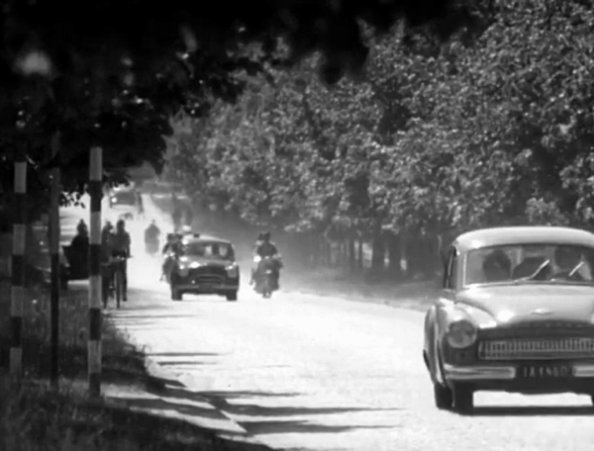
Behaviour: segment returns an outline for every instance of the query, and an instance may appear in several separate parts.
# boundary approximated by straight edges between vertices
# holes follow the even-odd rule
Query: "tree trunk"
[[[380,274],[384,271],[385,253],[385,247],[384,238],[382,235],[381,230],[376,230],[373,237],[372,246],[372,265],[371,269],[374,274]]]
[[[358,269],[362,271],[364,268],[364,260],[363,243],[364,245],[363,239],[359,239],[358,242],[357,256],[358,264]]]
[[[355,242],[353,238],[349,238],[348,243],[349,269],[351,273],[355,273],[357,269],[357,257],[355,247]]]
[[[388,253],[389,265],[389,274],[399,280],[402,276],[402,270],[401,266],[402,252],[400,239],[400,235],[390,234],[387,240]]]

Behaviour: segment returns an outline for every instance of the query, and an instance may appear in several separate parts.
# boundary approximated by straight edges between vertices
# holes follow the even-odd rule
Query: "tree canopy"
[[[2,45],[0,52],[0,145],[6,158],[0,160],[0,172],[3,192],[10,192],[10,170],[15,150],[26,153],[35,178],[43,185],[45,169],[58,164],[63,170],[64,190],[80,191],[86,179],[89,146],[100,145],[105,150],[106,181],[121,181],[124,175],[118,169],[148,161],[159,171],[163,164],[164,136],[171,133],[169,118],[180,111],[195,117],[207,115],[215,99],[233,103],[246,85],[245,77],[257,74],[267,63],[288,64],[317,51],[323,55],[318,73],[328,82],[336,82],[343,74],[355,72],[362,67],[367,55],[365,32],[385,32],[398,21],[404,21],[410,30],[425,30],[438,38],[444,38],[465,25],[473,24],[471,3],[458,0],[420,0],[416,2],[397,0],[274,0],[201,2],[185,0],[162,2],[141,2],[137,0],[100,0],[89,2],[66,0],[5,0],[0,11]],[[51,158],[50,144],[59,134],[59,153]],[[291,49],[287,58],[278,59],[279,44]]]
[[[407,36],[406,30],[395,29],[385,38],[370,38],[370,52],[366,70],[356,80],[342,79],[330,90],[315,77],[315,60],[306,60],[291,72],[274,69],[275,84],[254,82],[235,105],[218,105],[210,118],[192,124],[191,131],[173,138],[171,170],[188,181],[188,189],[199,198],[231,211],[250,223],[271,225],[281,229],[364,234],[417,231],[422,228],[436,232],[506,224],[535,223],[593,226],[592,187],[594,176],[591,81],[594,69],[594,12],[591,2],[546,0],[495,1],[482,13],[484,28],[472,41],[461,35],[445,44],[423,34]],[[192,177],[199,170],[201,178]]]

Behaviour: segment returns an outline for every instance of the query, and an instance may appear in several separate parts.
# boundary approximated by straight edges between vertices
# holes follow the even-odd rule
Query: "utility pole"
[[[10,374],[14,382],[19,383],[22,376],[22,333],[25,291],[24,293],[25,271],[26,216],[27,166],[24,149],[19,148],[15,157],[14,168],[14,195],[15,205],[13,221],[13,239],[11,279],[11,321]]]
[[[88,360],[89,391],[91,396],[96,397],[101,394],[101,325],[101,307],[102,291],[100,258],[101,246],[101,212],[102,190],[102,147],[92,147],[90,153],[89,193],[91,198],[90,221],[89,269],[89,327]]]
[[[59,258],[60,236],[60,222],[59,205],[61,190],[61,176],[58,156],[60,143],[59,142],[59,134],[56,134],[52,142],[52,159],[55,165],[50,170],[50,202],[49,243],[51,263],[51,346],[50,369],[50,378],[51,384],[54,388],[58,388],[59,372],[59,315],[60,293],[60,265]]]

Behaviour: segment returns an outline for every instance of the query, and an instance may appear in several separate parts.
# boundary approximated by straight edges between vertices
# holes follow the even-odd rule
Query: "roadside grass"
[[[87,287],[75,285],[63,295],[60,308],[60,387],[56,390],[49,387],[50,332],[49,299],[42,291],[30,290],[25,309],[23,331],[24,378],[18,388],[11,384],[5,364],[0,370],[0,449],[8,451],[93,451],[97,450],[130,451],[169,451],[202,450],[206,451],[257,450],[268,449],[261,446],[221,439],[212,432],[178,420],[165,418],[130,410],[117,403],[104,398],[94,399],[88,397],[86,387],[87,317]],[[110,384],[128,386],[148,385],[152,382],[145,368],[143,353],[127,343],[125,338],[107,321],[103,321],[103,365],[102,382]],[[3,321],[0,331],[6,331],[7,323]]]

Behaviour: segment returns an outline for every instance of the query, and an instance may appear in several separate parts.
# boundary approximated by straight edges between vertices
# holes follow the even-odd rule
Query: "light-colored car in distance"
[[[443,284],[440,295],[425,315],[423,358],[433,384],[434,398],[437,408],[470,411],[474,404],[473,394],[478,390],[491,390],[535,394],[571,392],[590,396],[594,404],[594,234],[574,228],[541,226],[519,226],[482,229],[461,234],[453,241],[445,258]]]

